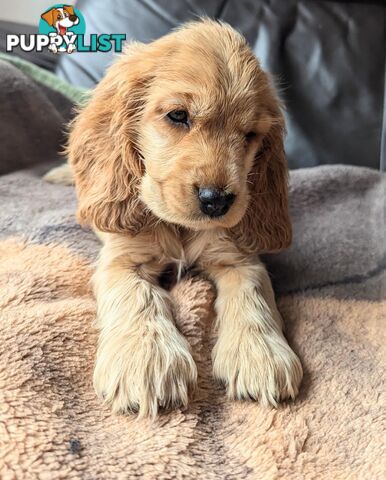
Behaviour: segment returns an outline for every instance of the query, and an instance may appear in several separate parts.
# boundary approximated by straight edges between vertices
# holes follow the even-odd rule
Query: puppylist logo
[[[82,52],[108,52],[112,50],[116,52],[122,52],[122,43],[126,39],[126,35],[117,33],[109,34],[90,34],[86,41],[85,39],[86,25],[85,19],[79,10],[73,6],[62,4],[55,4],[54,6],[42,13],[39,24],[39,33],[30,35],[20,34],[8,34],[6,40],[6,48],[7,52],[12,52],[15,47],[20,47],[24,52],[33,51],[42,51],[46,48],[53,53],[65,52],[70,54],[75,51]]]

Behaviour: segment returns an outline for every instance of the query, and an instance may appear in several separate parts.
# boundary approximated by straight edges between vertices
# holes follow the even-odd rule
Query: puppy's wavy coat
[[[289,245],[292,238],[287,199],[287,169],[283,146],[284,122],[280,104],[274,89],[243,37],[227,25],[206,20],[192,23],[148,45],[132,44],[111,68],[96,89],[90,102],[78,115],[71,128],[68,151],[79,200],[78,218],[95,229],[104,242],[94,280],[100,333],[94,377],[95,389],[116,413],[138,409],[141,416],[155,415],[159,406],[174,407],[188,404],[188,391],[196,385],[197,371],[187,342],[174,325],[170,295],[157,282],[167,264],[195,265],[207,273],[217,287],[216,307],[218,339],[213,351],[213,374],[226,385],[229,398],[254,398],[264,405],[276,405],[279,400],[296,395],[302,375],[301,363],[284,338],[281,319],[267,272],[257,256],[259,252],[278,251]]]

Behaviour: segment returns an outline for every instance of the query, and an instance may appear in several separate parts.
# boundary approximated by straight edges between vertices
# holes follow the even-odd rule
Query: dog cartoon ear
[[[144,166],[140,152],[138,127],[146,101],[146,96],[155,74],[157,63],[162,61],[162,51],[153,45],[132,44],[112,67],[108,71],[105,77],[96,88],[90,102],[80,113],[73,123],[69,139],[68,150],[69,159],[74,175],[78,198],[78,218],[80,223],[87,224],[101,231],[115,233],[128,233],[135,234],[149,226],[155,219],[139,198],[139,190],[141,179],[144,173]]]
[[[69,6],[65,5],[64,4],[63,9],[69,13],[69,15],[73,15],[75,14],[74,9],[74,7],[73,6]]]
[[[250,201],[246,213],[240,223],[233,228],[232,232],[237,243],[243,250],[249,253],[280,251],[290,245],[292,238],[292,230],[288,207],[288,172],[287,163],[284,151],[283,140],[285,129],[284,118],[277,99],[272,118],[272,123],[270,129],[263,139],[260,150],[256,156],[253,168],[248,177],[248,183],[250,191]]]
[[[57,9],[53,8],[48,11],[42,14],[41,17],[44,20],[51,26],[53,26],[55,22],[55,20],[54,15],[56,10]]]

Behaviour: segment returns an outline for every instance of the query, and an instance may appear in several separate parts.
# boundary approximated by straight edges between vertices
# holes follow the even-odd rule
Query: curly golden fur
[[[287,168],[283,147],[284,121],[281,106],[272,84],[243,38],[227,25],[205,20],[191,23],[148,45],[132,44],[109,70],[96,89],[89,104],[80,111],[71,128],[68,151],[79,200],[78,219],[93,227],[104,243],[94,280],[100,333],[94,377],[95,390],[117,412],[139,410],[140,415],[156,415],[159,406],[172,407],[188,404],[188,392],[196,387],[197,371],[187,343],[174,324],[171,297],[157,282],[167,264],[176,263],[181,268],[194,265],[204,270],[215,283],[218,293],[216,302],[218,339],[213,352],[213,372],[226,386],[230,399],[254,398],[264,405],[276,405],[279,400],[296,395],[302,375],[301,363],[286,342],[268,274],[256,254],[285,248],[292,241],[287,199]],[[224,215],[212,217],[202,213],[197,194],[200,186],[212,186],[234,195],[234,203]],[[169,112],[186,112],[189,120],[183,124],[170,121]]]

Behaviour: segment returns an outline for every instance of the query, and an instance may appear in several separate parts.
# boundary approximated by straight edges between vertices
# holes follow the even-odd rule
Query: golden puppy
[[[287,169],[283,146],[284,119],[275,90],[242,36],[227,25],[206,20],[188,24],[151,44],[131,44],[97,87],[90,102],[80,113],[72,125],[68,149],[79,201],[78,217],[97,231],[104,244],[94,278],[100,334],[94,377],[95,389],[116,413],[139,409],[140,416],[155,415],[159,407],[185,406],[188,401],[188,391],[196,385],[197,371],[187,342],[174,325],[170,295],[158,283],[159,276],[170,262],[186,267],[196,265],[207,273],[217,287],[217,319],[218,339],[213,352],[213,375],[225,383],[229,397],[235,399],[254,398],[264,405],[276,405],[279,400],[296,395],[302,375],[301,364],[282,334],[282,323],[267,272],[256,254],[286,248],[292,239],[287,200]]]

